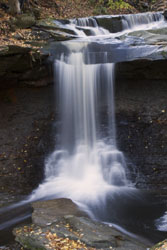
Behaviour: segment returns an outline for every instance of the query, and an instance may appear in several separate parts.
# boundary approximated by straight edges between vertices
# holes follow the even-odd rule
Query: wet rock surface
[[[58,203],[64,206],[64,208],[62,207],[65,213],[69,211],[69,207],[75,207],[72,212],[71,209],[72,214],[76,213],[76,206],[70,200],[66,199],[59,200],[47,201],[40,203],[42,204],[48,204],[48,208],[49,208],[52,203],[52,209],[55,208],[55,217],[58,211],[58,216],[51,222],[47,217],[53,213],[48,209],[48,215],[44,211],[46,218],[49,222],[44,225],[42,222],[42,228],[38,223],[41,218],[41,213],[38,214],[39,208],[39,203],[36,203],[34,210],[34,217],[33,221],[36,223],[31,225],[17,228],[13,231],[16,237],[16,241],[20,243],[24,247],[28,249],[58,249],[61,245],[61,249],[70,249],[70,244],[76,245],[80,243],[80,249],[103,249],[110,250],[108,249],[129,250],[142,250],[146,249],[146,246],[136,241],[129,238],[113,228],[98,222],[93,221],[86,217],[79,217],[75,215],[67,214],[63,216],[57,208]],[[65,242],[65,246],[60,244],[64,244]]]
[[[143,39],[143,40],[146,44],[153,45],[166,45],[167,43],[167,33],[166,28],[162,28],[154,30],[141,31],[143,30],[131,32],[127,35],[130,36],[137,37],[141,39]]]
[[[37,86],[45,86],[49,84],[51,80],[50,77],[49,73],[49,69],[46,65],[48,54],[43,53],[38,50],[34,50],[30,47],[23,47],[11,45],[7,46],[4,46],[0,48],[0,69],[1,67],[0,76],[1,76],[0,83],[0,89],[3,89],[13,87],[17,87],[21,86],[22,87],[26,85]]]
[[[43,171],[44,159],[47,154],[48,153],[52,143],[51,135],[53,118],[53,102],[52,104],[53,92],[52,87],[45,87],[41,88],[11,88],[1,91],[0,98],[0,149],[1,147],[0,156],[0,174],[1,178],[0,187],[0,191],[19,192],[24,193],[33,189],[43,178]]]
[[[137,182],[137,186],[141,188],[161,189],[162,194],[167,193],[167,177],[166,173],[167,161],[166,155],[167,149],[167,137],[166,133],[167,129],[167,107],[166,98],[167,88],[165,67],[166,69],[167,61],[161,62],[148,62],[142,66],[142,62],[135,64],[135,62],[122,64],[122,70],[119,64],[117,70],[116,93],[116,110],[117,132],[118,144],[120,149],[125,153],[130,170]]]
[[[122,17],[123,16],[100,16],[98,17],[99,16],[95,17],[96,21],[97,21],[98,25],[108,30],[112,33],[119,32],[123,30]]]
[[[53,224],[59,218],[68,214],[78,216],[83,216],[86,214],[78,208],[75,203],[74,203],[69,199],[61,198],[63,199],[58,199],[46,201],[40,201],[32,203],[33,211],[32,215],[32,219],[33,223],[39,226],[45,227],[45,226]]]
[[[57,21],[53,19],[47,19],[45,20],[41,20],[37,21],[35,27],[39,30],[43,32],[45,32],[49,34],[54,40],[55,41],[63,41],[71,39],[76,38],[76,35],[74,31],[69,28],[64,28],[64,27],[60,25],[66,21],[63,22],[63,19],[62,21],[57,20]],[[67,21],[68,23],[68,20]]]

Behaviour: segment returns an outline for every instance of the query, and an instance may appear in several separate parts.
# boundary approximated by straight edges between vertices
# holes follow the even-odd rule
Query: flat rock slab
[[[78,216],[86,216],[85,213],[80,210],[79,209],[75,203],[73,203],[70,199],[60,198],[62,199],[57,199],[45,201],[40,201],[32,203],[32,206],[34,210],[32,214],[32,219],[34,224],[44,227],[53,223],[57,221],[57,219],[68,214]]]
[[[97,222],[93,221],[86,216],[78,207],[78,206],[69,199],[63,198],[59,199],[44,201],[40,201],[32,203],[32,206],[34,210],[32,214],[33,225],[17,228],[14,231],[17,240],[20,244],[29,249],[45,249],[43,250],[52,249],[103,249],[134,250],[141,250],[146,249],[146,247],[127,236],[124,235],[115,229],[107,225]]]
[[[101,223],[93,221],[91,219],[84,217],[78,217],[71,215],[67,215],[57,219],[58,220],[49,226],[42,227],[35,225],[26,226],[14,229],[14,233],[16,237],[16,241],[20,243],[24,247],[27,249],[45,250],[66,249],[100,249],[107,250],[111,249],[126,250],[143,250],[147,248],[147,247],[124,235],[115,229]]]

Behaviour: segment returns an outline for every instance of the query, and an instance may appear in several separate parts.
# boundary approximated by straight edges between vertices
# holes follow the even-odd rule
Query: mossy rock
[[[47,19],[43,19],[39,20],[36,22],[36,26],[41,27],[47,29],[52,29],[57,28],[57,26],[55,22],[53,21],[56,21],[50,18]]]
[[[35,16],[31,14],[23,14],[21,15],[16,18],[14,18],[11,24],[12,25],[16,26],[17,28],[24,29],[30,28],[36,24]]]
[[[60,33],[64,33],[68,35],[68,34],[71,35],[76,35],[74,31],[70,29],[66,28],[62,28],[61,26],[57,25],[56,20],[50,19],[42,19],[44,20],[40,20],[36,22],[36,27],[38,27],[38,28],[49,32],[49,31],[53,33],[54,32],[56,31],[58,35],[59,31]]]

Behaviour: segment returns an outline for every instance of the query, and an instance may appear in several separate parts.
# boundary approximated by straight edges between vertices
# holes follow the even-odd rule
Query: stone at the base
[[[163,250],[167,249],[167,240],[165,240],[163,241],[158,243],[149,250]]]
[[[40,201],[32,203],[32,206],[34,210],[32,214],[32,219],[33,223],[39,226],[46,227],[44,226],[50,225],[55,222],[57,221],[57,219],[68,214],[78,216],[85,216],[85,213],[80,210],[79,209],[76,204],[69,199],[61,198],[59,199],[57,199],[45,201]]]
[[[66,249],[82,249],[92,250],[96,249],[111,250],[146,250],[147,246],[123,234],[114,228],[99,222],[93,221],[86,217],[81,216],[80,211],[77,207],[71,200],[67,199],[59,199],[51,201],[37,202],[33,204],[34,211],[33,214],[33,221],[35,224],[19,227],[13,230],[16,237],[16,241],[20,243],[24,247],[27,249],[45,250]],[[72,215],[69,215],[69,211]]]

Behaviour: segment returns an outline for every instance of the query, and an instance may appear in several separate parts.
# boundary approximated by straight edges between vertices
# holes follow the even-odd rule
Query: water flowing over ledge
[[[114,63],[127,61],[131,61],[136,59],[157,60],[164,60],[167,50],[165,45],[167,38],[165,31],[167,23],[162,13],[144,13],[142,14],[116,16],[105,16],[82,18],[65,21],[59,20],[55,21],[55,25],[63,30],[71,33],[74,40],[60,43],[52,44],[49,49],[52,55],[58,57],[60,58],[62,53],[69,54],[72,49],[82,45],[82,50],[87,50],[84,56],[84,61],[86,64]],[[107,54],[107,61],[104,55],[105,51]]]
[[[149,13],[122,15],[111,15],[99,16],[83,18],[72,19],[65,22],[60,20],[56,20],[55,22],[58,26],[62,26],[66,29],[74,30],[74,34],[81,36],[87,36],[106,35],[123,32],[124,33],[131,30],[144,29],[149,29],[156,28],[164,26],[164,22],[165,18],[161,12],[157,12],[153,13],[151,12],[147,12]]]
[[[124,187],[129,183],[126,177],[126,164],[123,154],[116,148],[115,122],[114,99],[114,89],[113,84],[114,64],[85,65],[83,61],[83,54],[77,51],[71,53],[67,59],[63,55],[60,61],[55,60],[55,68],[56,84],[58,84],[60,116],[61,118],[60,145],[47,160],[45,172],[46,179],[44,184],[36,192],[37,197],[45,194],[53,196],[57,194],[59,196],[68,197],[77,202],[85,203],[99,200],[98,196],[105,197],[105,192],[111,189],[118,189]],[[103,122],[100,118],[100,109],[97,104],[102,102],[100,97],[103,91],[103,97],[106,99],[107,125],[104,132],[102,126]]]

